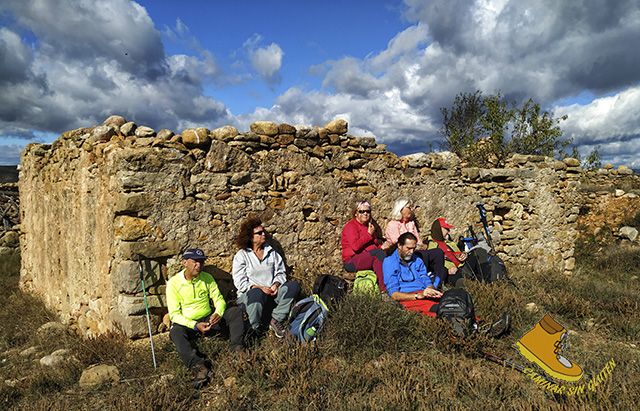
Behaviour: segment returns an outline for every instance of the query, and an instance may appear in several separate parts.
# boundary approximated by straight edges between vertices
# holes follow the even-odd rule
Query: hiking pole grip
[[[138,253],[138,261],[140,276],[141,283],[143,292],[145,306],[146,316],[151,347],[153,361],[154,369],[157,369],[154,346],[151,327],[150,322],[150,318],[147,299],[146,293],[146,289],[144,279],[142,261],[142,256]]]

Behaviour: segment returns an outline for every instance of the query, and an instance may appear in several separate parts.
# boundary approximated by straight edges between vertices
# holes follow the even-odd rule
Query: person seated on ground
[[[246,355],[243,344],[244,326],[242,311],[239,307],[228,307],[213,277],[208,273],[201,271],[206,258],[204,252],[200,249],[188,249],[182,257],[183,270],[169,279],[166,286],[167,303],[168,311],[172,325],[170,331],[170,337],[174,344],[181,359],[194,376],[194,387],[199,388],[208,382],[208,371],[204,356],[197,350],[196,339],[200,336],[212,336],[221,332],[229,336],[229,350],[243,357]],[[214,303],[212,308],[210,302]]]
[[[300,291],[300,285],[295,281],[287,281],[286,268],[282,258],[266,241],[266,232],[259,218],[248,218],[242,223],[236,240],[236,244],[239,250],[234,257],[232,273],[233,281],[238,293],[237,304],[245,308],[251,328],[247,331],[253,337],[259,335],[265,305],[274,303],[275,307],[271,313],[271,320],[268,326],[278,338],[284,338],[286,329],[283,324],[296,297]]]
[[[392,300],[400,302],[407,310],[418,311],[430,316],[436,316],[435,307],[443,293],[436,289],[423,261],[415,255],[417,243],[417,237],[412,233],[408,232],[400,235],[397,241],[397,249],[383,261],[384,284]]]
[[[356,204],[352,214],[353,218],[344,227],[341,234],[341,240],[343,267],[347,272],[354,273],[365,270],[373,270],[376,274],[381,291],[385,291],[383,279],[382,266],[389,245],[383,242],[380,228],[371,215],[371,206],[368,202],[364,201]]]
[[[434,249],[439,248],[444,252],[445,260],[445,266],[449,276],[457,276],[462,279],[466,278],[481,278],[483,272],[475,252],[467,253],[461,252],[455,242],[450,239],[450,230],[455,227],[450,225],[445,218],[438,218],[433,223],[431,229],[431,234],[428,240],[428,249]]]
[[[416,311],[432,317],[437,317],[438,305],[443,293],[435,288],[422,260],[416,257],[415,252],[417,244],[417,237],[413,234],[408,232],[401,235],[398,239],[396,251],[383,261],[384,280],[390,297],[411,311]],[[510,313],[506,312],[497,322],[484,322],[476,317],[476,329],[482,333],[488,333],[493,336],[498,336],[509,329],[511,318]]]
[[[464,288],[464,278],[459,274],[454,274],[450,275],[445,267],[445,259],[444,252],[438,248],[427,249],[420,237],[414,220],[411,200],[406,197],[397,199],[389,216],[385,231],[386,242],[391,247],[395,246],[400,235],[410,231],[417,239],[416,249],[415,254],[423,260],[429,272],[434,274],[434,285],[437,290],[446,282],[456,287]]]

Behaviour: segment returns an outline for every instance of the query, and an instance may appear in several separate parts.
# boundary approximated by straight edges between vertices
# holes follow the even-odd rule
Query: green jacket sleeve
[[[197,321],[186,318],[182,313],[182,299],[172,282],[167,283],[167,303],[168,311],[170,318],[171,322],[182,325],[189,328],[194,328]]]
[[[209,296],[212,301],[215,308],[215,313],[222,317],[226,309],[226,302],[219,289],[215,280],[213,280],[209,286]]]

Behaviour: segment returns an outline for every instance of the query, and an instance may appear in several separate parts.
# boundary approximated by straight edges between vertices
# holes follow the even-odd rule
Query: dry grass
[[[498,317],[507,309],[513,313],[514,324],[512,333],[498,340],[476,337],[470,341],[519,364],[529,365],[515,350],[514,343],[548,312],[570,331],[568,357],[584,368],[586,375],[581,383],[588,383],[613,357],[616,366],[612,373],[595,391],[573,396],[555,394],[535,384],[523,374],[489,361],[463,343],[450,339],[446,325],[388,303],[349,296],[333,314],[315,347],[299,347],[285,343],[269,335],[253,350],[251,363],[237,363],[227,354],[224,340],[201,341],[200,348],[210,357],[214,383],[197,392],[190,387],[190,377],[166,335],[154,337],[159,369],[153,370],[148,340],[132,343],[115,333],[88,341],[68,335],[57,341],[43,341],[30,331],[54,317],[39,302],[17,290],[19,257],[0,257],[0,278],[3,288],[0,298],[0,381],[14,380],[19,382],[13,387],[3,383],[0,388],[0,406],[4,409],[106,409],[177,410],[206,408],[215,409],[271,409],[288,410],[311,409],[362,410],[475,409],[634,409],[640,396],[640,355],[636,346],[640,336],[639,294],[640,252],[613,248],[592,256],[578,256],[579,265],[571,279],[554,273],[532,274],[530,267],[511,270],[515,285],[502,284],[486,285],[471,283],[468,290],[474,297],[477,315],[484,318]],[[118,384],[89,390],[81,389],[77,383],[83,369],[96,362],[117,365],[123,377]],[[34,345],[43,355],[62,345],[71,348],[77,361],[51,371],[19,355],[20,351]],[[537,304],[537,311],[529,311],[524,307],[531,302]],[[28,323],[30,327],[12,326]]]

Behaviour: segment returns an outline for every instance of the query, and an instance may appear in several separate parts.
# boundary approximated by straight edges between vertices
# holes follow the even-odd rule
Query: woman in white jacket
[[[265,305],[271,300],[276,304],[272,312],[269,327],[279,339],[285,336],[285,329],[283,324],[296,297],[300,291],[300,285],[295,281],[287,281],[285,264],[282,258],[266,241],[266,233],[259,218],[248,218],[241,225],[236,244],[239,249],[233,260],[233,280],[238,292],[237,304],[243,306],[247,314],[252,332],[257,333],[260,327]]]

